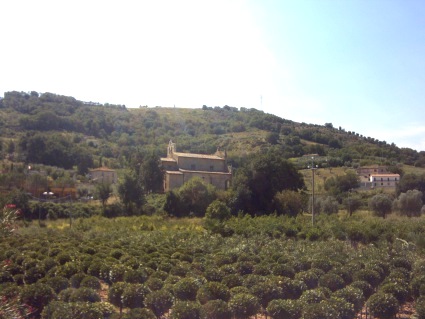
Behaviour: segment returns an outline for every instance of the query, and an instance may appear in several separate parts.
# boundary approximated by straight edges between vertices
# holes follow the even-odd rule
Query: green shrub
[[[156,291],[153,291],[146,296],[146,300],[145,301],[146,307],[153,311],[153,312],[157,317],[161,317],[162,316],[172,307],[173,303],[173,297],[168,291],[164,290],[160,290]]]
[[[233,295],[230,300],[228,304],[232,314],[234,315],[236,319],[246,319],[258,313],[260,309],[260,305],[258,299],[254,296],[250,294],[244,293],[238,293],[240,294]]]
[[[200,319],[200,317],[201,307],[199,303],[191,301],[177,301],[171,310],[171,318],[174,319]]]
[[[103,302],[88,303],[84,302],[75,302],[71,303],[60,301],[52,301],[49,305],[45,307],[42,313],[42,319],[52,319],[75,318],[93,319],[104,318],[109,318],[113,314],[114,310],[113,306],[111,304]]]
[[[385,293],[392,294],[397,300],[400,305],[404,303],[407,299],[409,295],[409,291],[407,287],[407,284],[400,283],[388,282],[380,287],[380,292]]]
[[[296,274],[295,277],[296,280],[300,280],[304,282],[306,285],[308,289],[313,289],[317,287],[318,285],[318,281],[319,281],[318,277],[316,273],[310,270],[306,270],[308,271],[303,271]]]
[[[332,296],[332,297],[341,298],[350,303],[353,304],[354,310],[355,312],[359,312],[361,310],[365,300],[363,293],[363,292],[360,288],[356,288],[352,286],[348,286],[344,288],[335,292]]]
[[[70,282],[70,286],[73,288],[79,288],[82,280],[86,277],[86,274],[81,272],[79,273],[77,273],[72,276],[71,275]]]
[[[377,271],[369,269],[362,269],[358,271],[353,275],[353,280],[358,281],[365,281],[369,283],[372,287],[376,288],[379,284],[381,281],[381,277],[379,273]]]
[[[108,298],[109,302],[114,305],[121,308],[123,307],[123,295],[125,288],[130,284],[122,282],[118,282],[113,284],[112,285],[109,289],[108,296]]]
[[[100,302],[101,300],[99,295],[94,289],[83,287],[79,287],[81,288],[74,289],[69,299],[70,302]]]
[[[187,300],[194,301],[196,300],[196,296],[200,285],[199,284],[196,279],[192,278],[184,278],[178,282],[174,285],[174,294],[177,299],[182,300]]]
[[[330,296],[330,292],[328,289],[324,288],[315,288],[317,289],[313,289],[304,291],[299,300],[302,306],[306,306],[306,305],[315,303],[319,303],[322,301],[327,300]]]
[[[45,284],[39,283],[23,286],[20,298],[22,303],[27,304],[35,309],[34,315],[39,315],[43,309],[48,303],[56,298],[56,295],[51,287]]]
[[[55,292],[57,294],[61,291],[69,287],[70,286],[69,281],[67,278],[59,276],[55,277],[49,278],[46,280],[46,284],[50,286]]]
[[[101,285],[99,279],[93,276],[86,276],[81,280],[80,285],[80,287],[84,287],[91,288],[95,290],[97,290],[101,288]]]
[[[204,319],[231,319],[231,312],[226,302],[222,300],[211,300],[201,306],[201,318]]]
[[[301,317],[301,308],[298,301],[292,300],[276,299],[269,302],[267,309],[267,313],[274,319],[297,319]]]
[[[142,284],[128,284],[124,289],[124,290],[122,294],[122,300],[124,307],[133,308],[141,308],[143,307],[146,296],[150,291],[148,287]]]
[[[425,296],[421,296],[416,300],[415,307],[416,312],[418,319],[425,319]]]
[[[222,300],[227,302],[229,300],[230,296],[230,292],[227,286],[221,283],[217,282],[208,282],[201,286],[197,292],[197,299],[202,305],[212,300]]]
[[[303,310],[303,319],[322,319],[339,318],[338,313],[330,302],[326,300],[320,301],[322,302],[304,305]]]
[[[131,269],[127,270],[128,271],[124,273],[123,281],[130,283],[145,283],[149,277],[148,274],[145,269],[141,268],[139,268],[135,270]]]
[[[272,266],[272,274],[276,276],[280,276],[287,277],[292,279],[295,277],[295,273],[293,269],[294,268],[289,265],[285,264],[276,264]]]
[[[329,301],[330,306],[334,309],[337,314],[336,318],[341,319],[351,319],[355,318],[357,312],[355,309],[354,305],[343,298],[335,297],[337,296],[332,296],[330,300]]]
[[[161,279],[152,277],[150,277],[145,283],[149,288],[150,289],[153,291],[162,289],[164,285],[164,283]]]
[[[398,311],[398,302],[396,298],[391,294],[383,293],[379,292],[372,295],[367,302],[367,304],[372,315],[380,319],[389,318],[394,318]]]
[[[331,291],[335,291],[341,289],[345,286],[345,283],[343,279],[339,276],[333,273],[328,273],[320,277],[319,281],[319,285],[320,287],[324,287],[330,289]]]
[[[373,293],[374,289],[368,282],[359,280],[360,281],[355,281],[349,286],[352,287],[360,289],[363,293],[363,295],[367,300]]]
[[[132,308],[134,309],[130,309],[130,311],[121,318],[123,319],[157,319],[157,318],[153,312],[149,309],[145,308]]]
[[[243,284],[243,280],[242,277],[237,274],[230,274],[228,275],[223,277],[222,283],[224,284],[230,289],[234,287],[240,286]]]

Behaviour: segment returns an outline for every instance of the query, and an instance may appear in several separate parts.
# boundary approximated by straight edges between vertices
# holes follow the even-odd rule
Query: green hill
[[[408,148],[399,148],[395,145],[340,128],[334,128],[330,122],[322,126],[299,123],[254,109],[238,108],[228,106],[218,107],[204,106],[198,109],[166,108],[159,107],[151,108],[128,109],[123,105],[113,105],[79,101],[74,98],[48,93],[6,92],[0,102],[0,141],[2,158],[7,157],[19,162],[34,163],[57,166],[68,169],[78,165],[96,167],[103,163],[113,168],[123,168],[136,159],[137,154],[155,151],[160,155],[165,155],[166,146],[170,139],[177,143],[178,151],[200,153],[213,153],[218,147],[226,149],[231,163],[235,166],[248,154],[262,152],[271,148],[278,149],[284,158],[298,158],[307,154],[317,154],[326,158],[328,165],[335,167],[342,166],[355,166],[371,164],[402,165],[421,167],[425,165],[425,154]]]

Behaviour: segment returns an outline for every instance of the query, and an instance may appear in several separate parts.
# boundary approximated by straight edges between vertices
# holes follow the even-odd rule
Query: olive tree
[[[420,216],[421,212],[421,209],[423,205],[422,197],[423,195],[421,191],[414,189],[416,190],[409,190],[405,193],[401,193],[398,198],[394,201],[393,206],[395,210],[399,212],[400,215],[411,217],[416,216]]]
[[[375,215],[379,217],[383,217],[385,219],[388,214],[391,213],[392,209],[392,202],[391,198],[387,195],[383,194],[377,194],[370,199],[369,204],[370,209],[372,210]]]

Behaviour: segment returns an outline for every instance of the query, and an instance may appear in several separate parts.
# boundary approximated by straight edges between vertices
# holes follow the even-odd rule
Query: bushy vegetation
[[[25,226],[19,220],[17,233],[4,238],[0,244],[0,255],[3,265],[0,280],[0,294],[4,300],[16,300],[31,307],[32,317],[59,318],[66,313],[81,314],[90,318],[118,314],[121,308],[123,317],[143,316],[147,318],[160,317],[170,312],[173,318],[247,318],[252,315],[263,313],[274,318],[351,318],[366,305],[376,317],[385,318],[394,314],[405,301],[417,299],[420,313],[425,284],[424,248],[419,237],[414,234],[425,225],[423,218],[400,217],[382,220],[377,217],[341,219],[334,215],[318,216],[317,225],[313,228],[308,217],[267,216],[255,217],[233,217],[216,210],[215,204],[207,218],[220,217],[220,224],[232,231],[224,235],[206,230],[201,219],[171,219],[160,217],[123,217],[113,219],[94,217],[76,220],[71,227],[60,220],[50,222],[42,229],[36,223]],[[350,237],[353,227],[357,229],[357,237]],[[314,231],[316,236],[309,235]]]

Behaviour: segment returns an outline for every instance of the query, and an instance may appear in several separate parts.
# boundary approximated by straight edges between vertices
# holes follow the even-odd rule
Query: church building
[[[212,155],[197,154],[176,152],[176,144],[170,141],[168,146],[166,158],[161,158],[161,163],[164,170],[164,190],[165,192],[181,186],[187,181],[194,177],[198,177],[213,185],[218,189],[225,190],[230,186],[232,178],[232,168],[227,165],[227,156],[226,151],[222,151],[218,149],[216,153]]]

